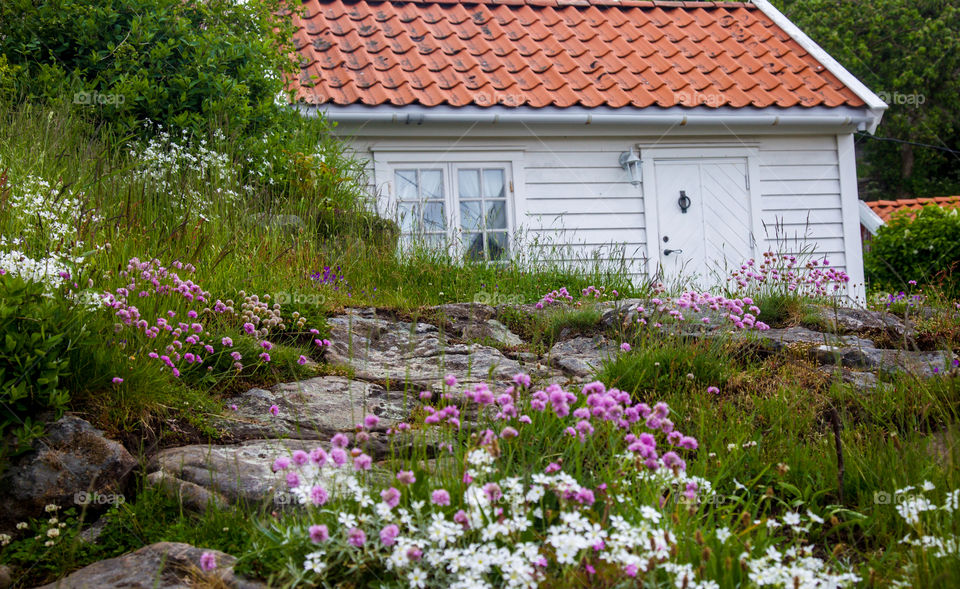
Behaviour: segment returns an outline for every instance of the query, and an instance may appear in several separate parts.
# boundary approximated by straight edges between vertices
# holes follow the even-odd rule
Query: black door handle
[[[673,253],[682,253],[682,249],[666,249],[664,250],[663,251],[664,255],[669,255]]]

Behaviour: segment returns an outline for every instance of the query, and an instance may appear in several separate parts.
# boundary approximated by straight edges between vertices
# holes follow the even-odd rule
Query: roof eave
[[[764,127],[805,128],[812,126],[834,127],[845,130],[869,130],[877,121],[875,114],[868,108],[844,107],[740,108],[682,107],[613,108],[609,107],[586,108],[582,107],[516,107],[494,106],[486,107],[470,106],[456,107],[444,105],[431,107],[416,105],[397,106],[385,104],[372,106],[359,104],[345,105],[320,105],[296,104],[296,108],[305,116],[318,116],[322,114],[330,121],[347,124],[393,124],[404,125],[441,124],[511,124],[538,125],[620,125],[634,127],[705,127],[728,126],[758,128]]]
[[[783,14],[767,0],[752,0],[753,4],[836,77],[862,100],[866,103],[866,107],[872,118],[864,130],[873,135],[882,118],[883,112],[887,109],[888,105],[809,37],[804,33]]]

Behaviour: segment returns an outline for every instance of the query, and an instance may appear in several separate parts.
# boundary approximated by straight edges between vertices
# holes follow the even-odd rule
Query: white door
[[[657,206],[658,236],[651,236],[656,242],[658,253],[653,259],[658,259],[663,279],[669,283],[678,282],[708,284],[722,280],[729,269],[752,257],[754,238],[751,231],[752,221],[746,158],[687,158],[683,159],[659,159],[654,161],[655,195]]]

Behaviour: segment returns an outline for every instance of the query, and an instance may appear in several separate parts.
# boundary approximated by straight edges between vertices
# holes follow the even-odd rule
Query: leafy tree
[[[949,295],[960,295],[960,209],[945,209],[935,206],[927,206],[912,217],[905,212],[894,216],[888,223],[880,228],[865,256],[865,271],[868,279],[874,286],[891,289],[906,289],[909,280],[914,280],[924,285],[937,285]]]
[[[284,75],[293,72],[290,19],[281,13],[283,0],[187,0],[4,0],[0,5],[0,53],[5,55],[18,92],[27,99],[71,101],[96,113],[98,119],[135,128],[148,120],[167,127],[202,129],[217,125],[238,133],[270,127],[279,112],[275,100],[284,91]]]
[[[773,0],[780,10],[828,52],[889,104],[877,135],[960,150],[960,0],[786,0]],[[912,145],[863,138],[859,143],[865,165],[862,170],[871,179],[866,188],[866,196],[918,195],[922,196],[960,192],[960,155]]]

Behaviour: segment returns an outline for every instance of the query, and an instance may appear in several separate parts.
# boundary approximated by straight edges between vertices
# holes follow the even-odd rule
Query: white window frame
[[[395,183],[395,171],[406,169],[443,169],[443,174],[447,236],[451,255],[466,256],[466,246],[462,239],[459,196],[456,170],[463,167],[488,168],[503,167],[505,174],[508,256],[499,261],[510,260],[515,254],[519,211],[524,210],[521,192],[522,152],[495,147],[466,150],[427,151],[420,147],[393,147],[382,150],[373,150],[372,156],[374,179],[380,209],[389,219],[397,211],[398,201]]]

